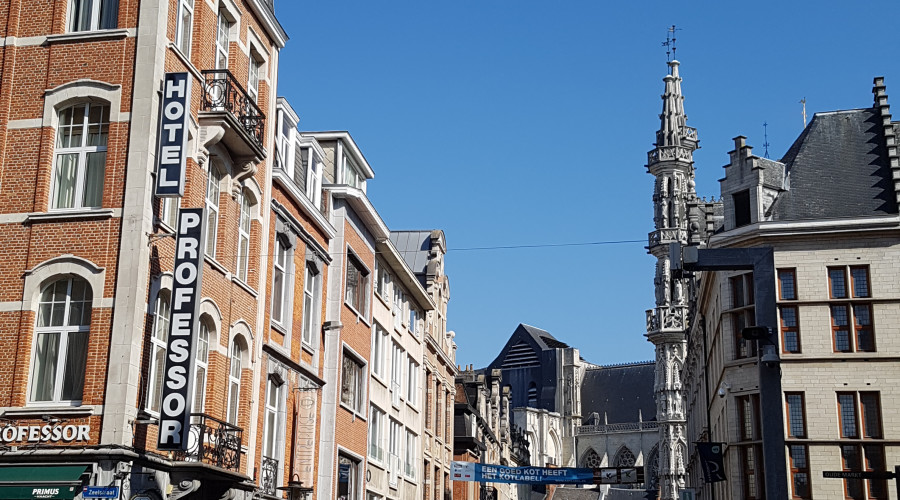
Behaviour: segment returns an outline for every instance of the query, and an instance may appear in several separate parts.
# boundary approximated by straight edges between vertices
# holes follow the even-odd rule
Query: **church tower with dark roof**
[[[660,435],[659,462],[659,482],[660,498],[664,500],[677,500],[679,489],[684,487],[686,453],[685,418],[680,372],[684,362],[686,346],[686,332],[688,325],[687,280],[673,277],[668,253],[669,243],[688,244],[688,203],[696,201],[694,177],[693,153],[698,147],[697,130],[686,125],[678,60],[668,62],[670,74],[666,75],[660,128],[657,133],[655,146],[648,154],[647,170],[656,178],[653,197],[654,211],[654,231],[649,234],[649,253],[657,259],[654,283],[656,300],[655,308],[647,310],[647,337],[655,346],[656,353],[654,391]]]

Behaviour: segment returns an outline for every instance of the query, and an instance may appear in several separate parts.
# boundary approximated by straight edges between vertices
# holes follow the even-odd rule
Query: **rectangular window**
[[[840,424],[840,436],[843,438],[859,438],[858,427],[858,420],[856,406],[856,397],[855,393],[837,393]]]
[[[751,223],[751,211],[750,194],[748,190],[735,193],[732,196],[734,208],[734,219],[736,228],[748,225]]]
[[[414,361],[412,357],[409,357],[408,362],[408,369],[407,374],[408,378],[407,383],[407,402],[411,405],[416,406],[417,404],[419,364]]]
[[[118,11],[118,0],[71,0],[69,4],[69,32],[92,31],[106,29],[114,29],[117,27]]]
[[[248,279],[249,258],[250,250],[251,208],[251,201],[245,192],[240,195],[240,204],[241,208],[239,220],[238,235],[237,272],[236,271],[237,278],[246,283]]]
[[[362,264],[357,257],[348,251],[347,256],[348,261],[347,266],[345,290],[345,303],[352,308],[359,314],[363,316],[368,316],[369,276],[369,271]]]
[[[386,378],[386,366],[387,348],[389,341],[389,334],[382,328],[380,324],[376,323],[374,328],[372,354],[371,357],[371,368],[373,374],[382,379]]]
[[[178,48],[186,57],[190,58],[191,38],[193,22],[194,4],[194,0],[180,0],[179,3],[177,18],[175,43]]]
[[[828,268],[829,288],[830,298],[847,298],[846,277],[845,270],[842,266],[838,268]]]
[[[357,188],[361,188],[361,180],[355,166],[351,160],[344,153],[341,173],[342,175],[342,183]]]
[[[306,193],[306,189],[309,164],[309,156],[310,148],[301,146],[300,142],[296,142],[296,151],[294,159],[293,179],[302,192]]]
[[[387,301],[391,300],[390,296],[391,276],[388,270],[383,264],[376,262],[376,293]]]
[[[875,351],[875,344],[874,333],[872,323],[872,308],[870,304],[854,304],[853,309],[854,325],[856,345],[857,351],[866,352],[871,352]]]
[[[415,480],[416,476],[416,467],[418,462],[417,455],[417,436],[407,429],[406,442],[406,447],[404,471],[405,476],[410,479]]]
[[[355,412],[359,412],[363,410],[362,406],[365,380],[364,373],[364,365],[345,353],[343,359],[341,381],[341,403],[345,405]]]
[[[417,309],[410,303],[409,312],[409,329],[412,334],[416,337],[418,337],[418,322],[419,314]]]
[[[853,445],[841,445],[842,467],[844,471],[851,472],[862,472],[862,460],[860,447]],[[844,479],[845,494],[845,498],[864,500],[865,496],[863,492],[863,480],[859,479]]]
[[[55,165],[52,182],[53,186],[50,209],[100,208],[102,204],[109,126],[110,106],[86,103],[67,107],[59,112],[57,135],[55,150]]]
[[[394,296],[392,310],[394,327],[397,331],[401,329],[403,316],[403,305],[406,299],[404,293],[398,284],[395,284],[393,288]]]
[[[402,389],[403,371],[403,367],[407,362],[407,358],[403,349],[396,343],[392,343],[391,376],[390,388],[392,403],[395,406],[399,406],[403,399]]]
[[[181,198],[169,197],[160,198],[161,210],[160,217],[160,221],[173,230],[177,230],[177,216],[179,212]]]
[[[207,219],[205,253],[209,256],[214,258],[216,253],[216,249],[217,229],[219,210],[220,188],[222,177],[220,173],[216,167],[212,165],[212,160],[207,160],[207,181],[205,202],[207,211]]]
[[[403,428],[400,423],[390,418],[389,451],[389,461],[388,465],[389,479],[390,486],[396,486],[398,483],[398,479],[401,472],[401,463],[400,459],[401,453],[401,439],[403,439]]]
[[[879,439],[883,438],[882,425],[882,421],[880,409],[880,396],[878,392],[860,392],[859,397],[863,428],[863,438]]]
[[[751,395],[740,396],[736,398],[740,420],[740,441],[751,441],[760,439],[759,428],[759,394],[749,394]]]
[[[868,266],[850,266],[850,273],[852,282],[853,298],[870,298],[869,275],[869,270]]]
[[[793,438],[806,438],[805,410],[804,397],[803,393],[785,393],[787,411],[788,427],[788,437]]]
[[[810,473],[808,459],[808,448],[804,445],[790,445],[789,450],[790,466],[792,497],[796,499],[807,499],[811,498],[810,478]]]
[[[281,238],[276,237],[275,244],[275,251],[273,267],[272,298],[272,311],[271,316],[273,322],[281,325],[285,325],[285,302],[288,294],[286,283],[288,276],[287,268],[288,266],[288,249]]]
[[[379,462],[383,461],[384,457],[384,423],[385,413],[380,410],[375,406],[371,406],[369,429],[369,457]]]
[[[746,273],[741,275],[731,277],[729,281],[732,299],[732,308],[731,312],[735,351],[735,359],[755,357],[757,348],[756,342],[742,339],[743,328],[755,325],[754,288],[753,273]]]
[[[871,292],[868,266],[852,266],[848,268],[842,267],[828,267],[829,295],[830,299],[852,299],[830,304],[834,348],[834,352],[876,352],[876,345],[873,321],[873,309],[871,303],[855,300],[871,298]],[[850,283],[846,282],[849,270]]]
[[[886,471],[886,465],[884,449],[884,445],[864,445],[862,448],[864,453],[865,467],[865,471]],[[887,482],[884,478],[879,480],[867,480],[869,499],[888,499],[887,486]]]
[[[779,300],[797,300],[795,278],[795,269],[778,269]]]
[[[314,205],[324,212],[321,199],[321,191],[323,162],[317,153],[311,149],[310,159],[306,181],[305,193],[307,197]]]
[[[834,349],[837,352],[852,352],[851,339],[849,329],[849,308],[845,305],[833,305],[830,307],[831,311],[832,329],[833,333]]]
[[[259,80],[260,62],[255,59],[251,53],[249,65],[248,93],[254,102],[258,102],[259,94]]]
[[[313,342],[313,335],[316,324],[317,313],[315,308],[318,301],[318,292],[319,288],[318,281],[318,274],[317,270],[313,264],[308,262],[305,269],[304,284],[303,318],[302,331],[302,342],[311,346]]]
[[[337,487],[335,491],[335,500],[358,500],[360,489],[359,480],[359,462],[353,458],[340,454],[338,458],[338,470]]]
[[[757,444],[739,446],[741,457],[741,463],[743,476],[744,498],[755,500],[764,498],[765,494],[763,480],[764,476],[762,446]]]
[[[229,43],[230,30],[232,23],[226,18],[224,10],[220,10],[218,16],[216,38],[215,43],[216,65],[215,69],[228,69]]]
[[[788,353],[800,353],[801,349],[798,314],[798,308],[794,306],[779,306],[780,326],[783,352]]]
[[[277,451],[276,447],[277,441],[277,437],[280,433],[278,427],[278,409],[280,398],[281,387],[274,379],[269,378],[267,382],[267,387],[265,409],[265,439],[263,445],[263,456],[272,459],[277,459]]]

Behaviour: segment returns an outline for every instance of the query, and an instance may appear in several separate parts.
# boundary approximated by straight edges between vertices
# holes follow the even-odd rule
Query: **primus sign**
[[[159,144],[157,154],[157,172],[156,195],[162,197],[180,197],[184,195],[186,153],[188,135],[187,131],[192,79],[187,72],[181,73],[166,73],[164,82]]]
[[[186,450],[192,399],[194,353],[196,346],[194,341],[197,331],[199,297],[204,249],[204,232],[205,209],[180,209],[178,217],[174,278],[171,301],[171,313],[159,425],[158,450]]]
[[[4,427],[0,427],[0,442],[7,444],[26,442],[58,442],[89,441],[90,425],[58,425],[48,424],[46,425],[37,425],[21,426],[9,425]]]

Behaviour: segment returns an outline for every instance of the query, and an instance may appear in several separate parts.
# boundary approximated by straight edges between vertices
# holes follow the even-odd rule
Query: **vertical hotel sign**
[[[162,108],[159,133],[159,142],[157,154],[157,174],[155,194],[160,197],[182,197],[184,193],[188,135],[187,131],[192,82],[190,75],[186,72],[179,73],[166,73],[164,78]]]
[[[178,215],[174,279],[171,302],[171,312],[159,423],[158,450],[187,450],[193,389],[193,365],[196,347],[195,339],[197,332],[201,282],[205,241],[205,208],[183,208]]]

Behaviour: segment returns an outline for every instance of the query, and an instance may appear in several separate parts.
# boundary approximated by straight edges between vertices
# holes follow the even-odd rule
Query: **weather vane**
[[[767,160],[769,157],[769,150],[768,152],[769,145],[767,135],[767,122],[763,122],[764,130],[764,156]]]
[[[666,47],[667,61],[668,63],[675,59],[676,45],[676,31],[680,31],[682,29],[678,28],[673,24],[671,27],[667,28],[667,37],[665,42],[662,42],[662,45]]]

